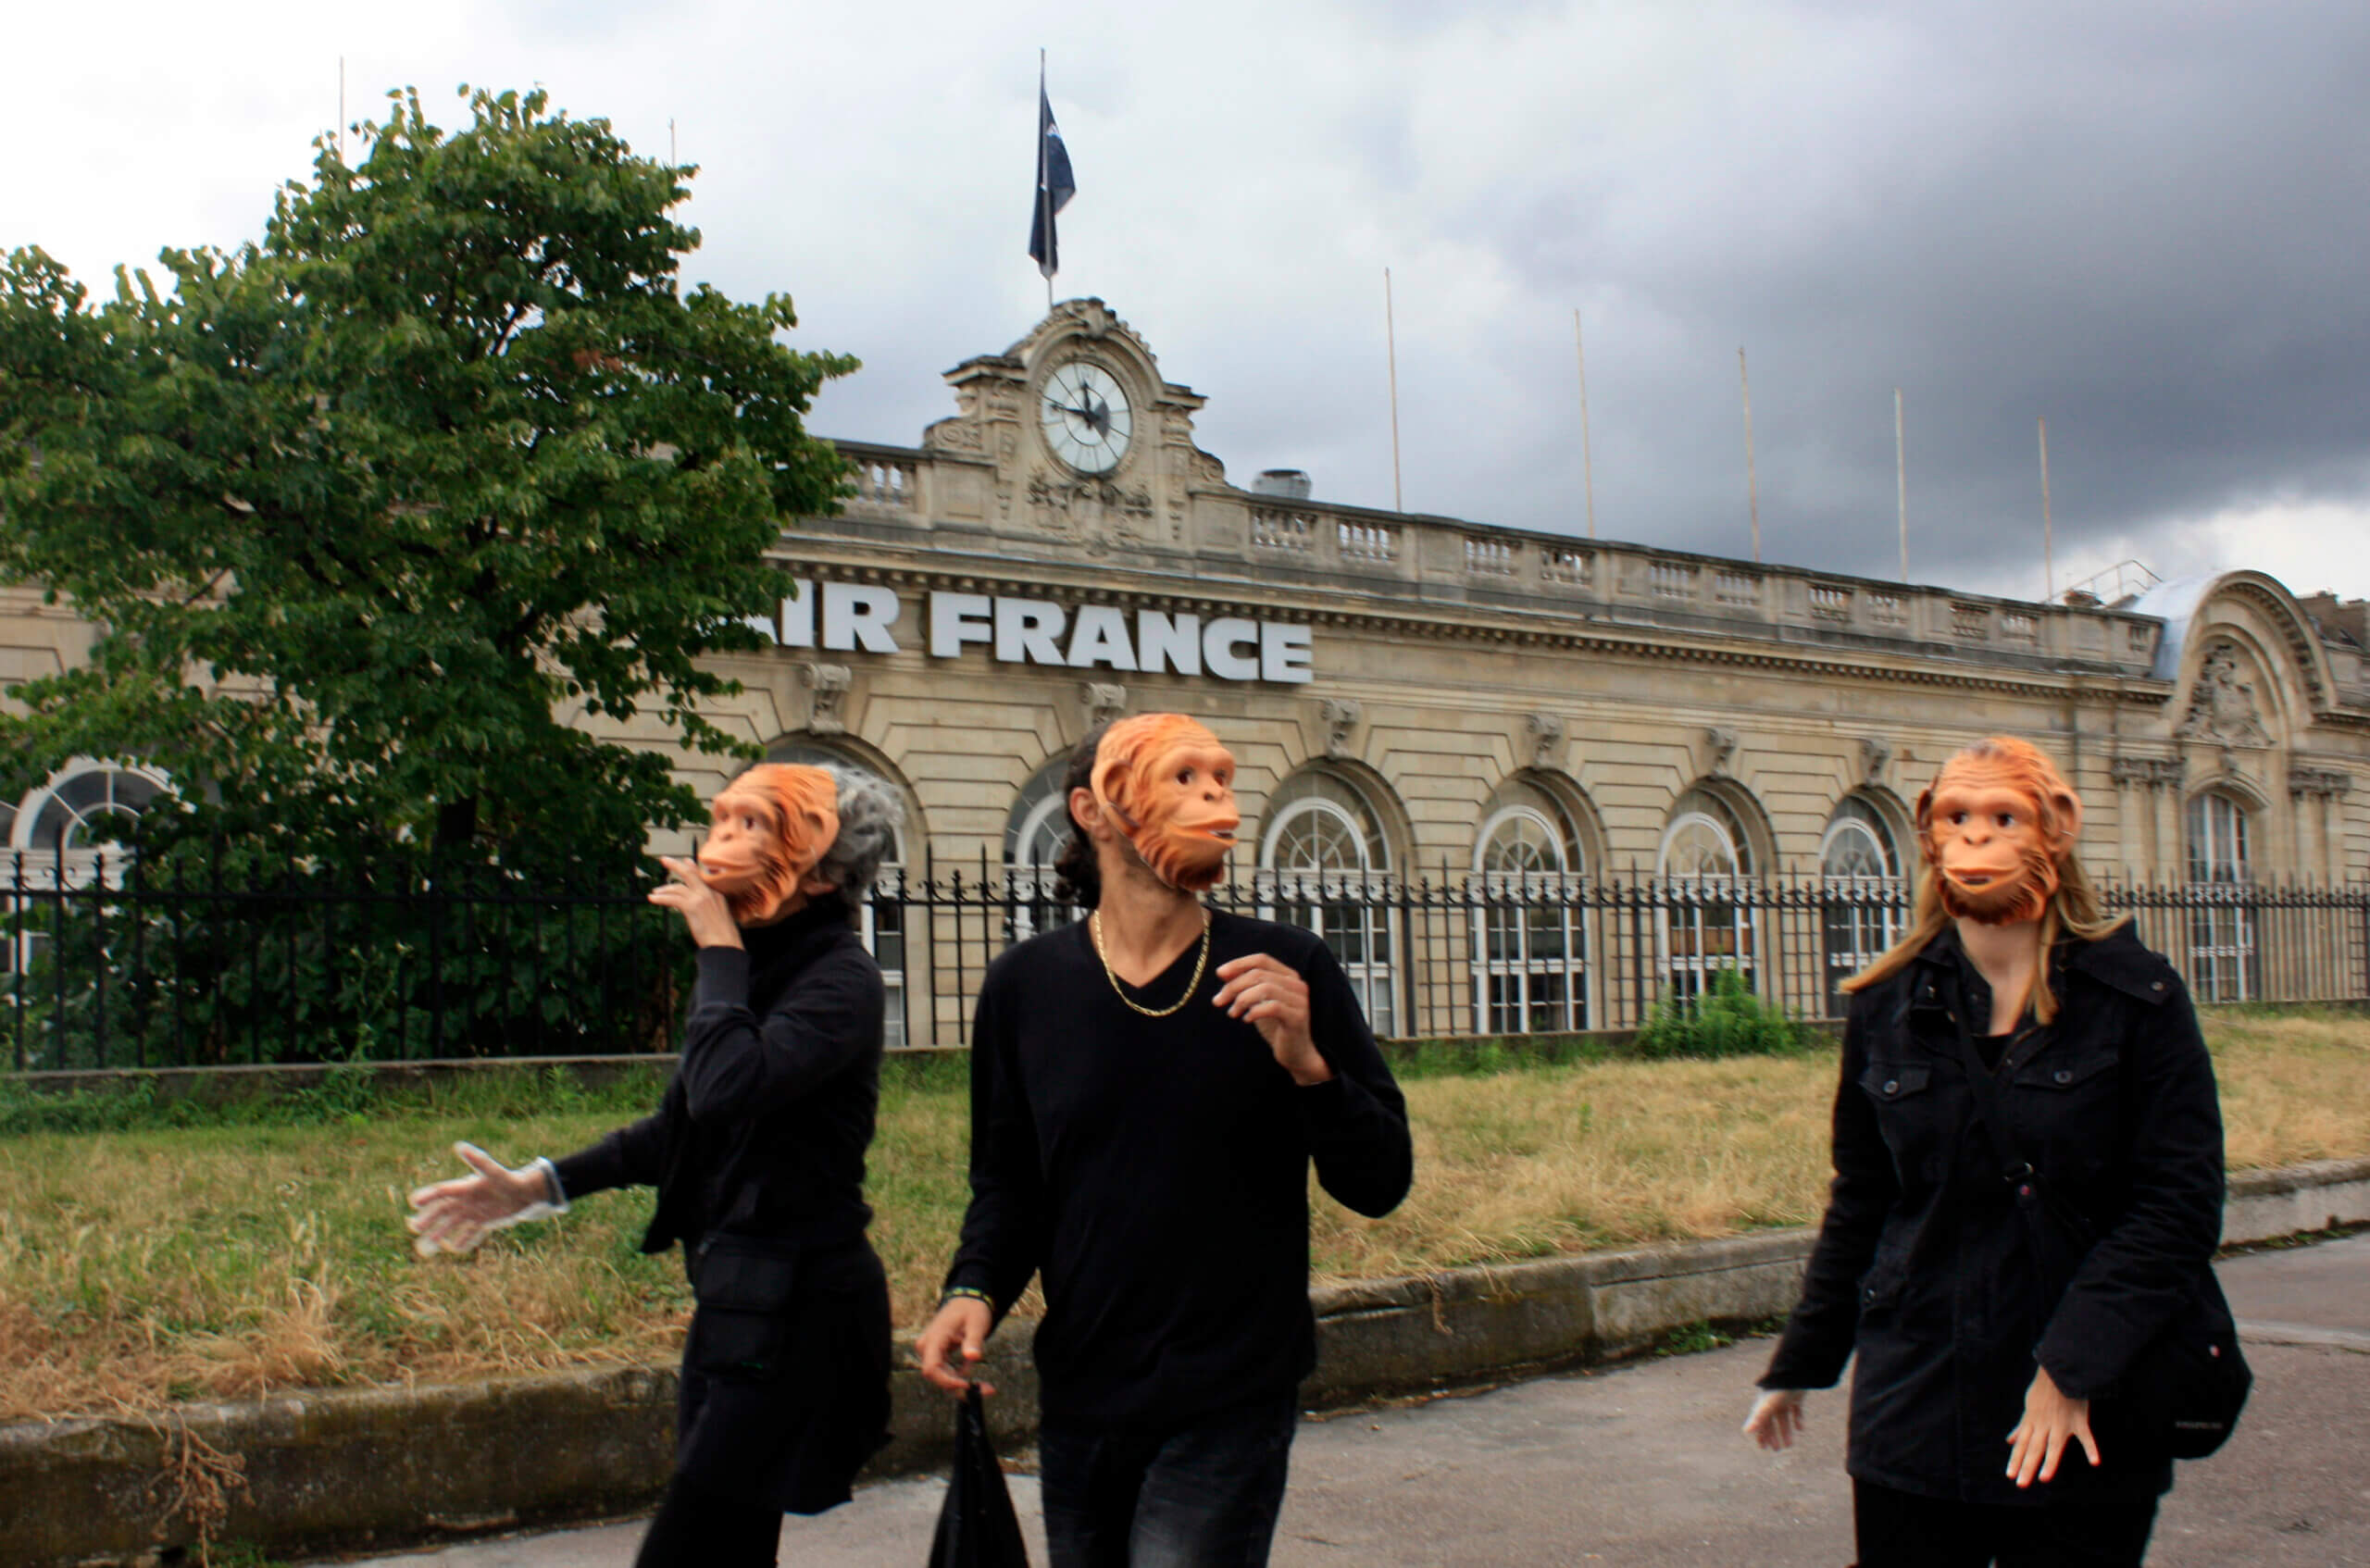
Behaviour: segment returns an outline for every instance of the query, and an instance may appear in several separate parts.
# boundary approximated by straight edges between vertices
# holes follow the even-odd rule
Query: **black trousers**
[[[784,1516],[778,1505],[706,1490],[678,1473],[672,1479],[639,1549],[634,1568],[775,1568]]]
[[[1053,1568],[1265,1568],[1285,1491],[1298,1412],[1294,1398],[1280,1398],[1220,1411],[1169,1428],[1112,1431],[1046,1421],[1040,1432],[1041,1483],[1049,1556]]]
[[[1968,1503],[1927,1498],[1855,1480],[1853,1489],[1858,1568],[2126,1568],[2142,1564],[2159,1500],[2099,1500],[2027,1507]]]

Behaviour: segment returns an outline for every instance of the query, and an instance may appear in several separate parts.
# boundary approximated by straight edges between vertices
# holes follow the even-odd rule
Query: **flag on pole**
[[[1041,273],[1050,281],[1059,268],[1055,218],[1075,193],[1074,180],[1066,147],[1053,116],[1045,88],[1041,59],[1041,119],[1037,156],[1037,186],[1029,254],[1038,264]]]

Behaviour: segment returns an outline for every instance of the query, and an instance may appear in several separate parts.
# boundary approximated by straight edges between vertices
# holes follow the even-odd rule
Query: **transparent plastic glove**
[[[424,1258],[443,1251],[468,1253],[492,1230],[564,1213],[568,1206],[550,1160],[541,1157],[518,1169],[507,1169],[479,1147],[463,1140],[453,1145],[455,1153],[477,1174],[415,1188],[408,1198],[414,1211],[406,1226],[416,1236],[415,1251]]]

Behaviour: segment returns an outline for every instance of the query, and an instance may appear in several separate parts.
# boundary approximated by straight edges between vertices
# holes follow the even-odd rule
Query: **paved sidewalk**
[[[1786,1456],[1763,1456],[1737,1433],[1768,1345],[1751,1342],[1720,1351],[1523,1384],[1472,1396],[1313,1419],[1304,1425],[1274,1561],[1279,1568],[1557,1563],[1833,1568],[1851,1557],[1848,1484],[1841,1472],[1841,1394],[1813,1396],[1809,1440]],[[2215,1460],[2189,1467],[2166,1505],[2150,1562],[2159,1568],[2370,1568],[2370,1235],[2310,1248],[2264,1253],[2223,1264],[2223,1280],[2249,1332],[2258,1388],[2239,1437]],[[874,1486],[836,1513],[785,1527],[783,1562],[839,1568],[917,1568],[925,1561],[942,1483],[925,1479]],[[373,1560],[407,1568],[629,1568],[642,1526],[637,1522]],[[1015,1491],[1037,1541],[1034,1482],[1016,1475]]]

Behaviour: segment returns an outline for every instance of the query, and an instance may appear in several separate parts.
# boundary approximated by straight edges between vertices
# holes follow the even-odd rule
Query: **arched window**
[[[69,765],[26,798],[10,826],[11,847],[51,856],[102,851],[111,846],[122,824],[110,825],[109,818],[136,819],[165,790],[161,779],[150,774],[106,764],[78,761]]]
[[[77,758],[13,806],[0,806],[0,846],[10,852],[0,856],[0,887],[56,889],[87,886],[96,875],[116,886],[122,871],[123,851],[117,846],[123,831],[164,792],[165,783],[158,775],[109,764]],[[0,942],[0,976],[28,970],[44,936],[36,930]],[[14,898],[0,900],[0,919],[12,928],[34,907]]]
[[[881,866],[871,895],[860,911],[859,928],[862,940],[882,972],[885,990],[884,1034],[887,1042],[908,1044],[906,994],[907,949],[903,881],[908,860],[904,832],[898,832]],[[830,765],[869,778],[879,778],[879,772],[853,757],[802,740],[782,740],[767,750],[766,761],[796,765]],[[904,792],[892,781],[883,780],[904,799]]]
[[[2250,824],[2244,804],[2227,793],[2212,790],[2191,798],[2187,814],[2187,864],[2189,881],[2189,953],[2186,972],[2194,994],[2202,1002],[2252,1001],[2260,994],[2260,972],[2251,894]]]
[[[1740,884],[1753,874],[1750,841],[1736,814],[1719,795],[1700,788],[1684,794],[1675,807],[1660,848],[1656,870],[1666,885],[1666,907],[1659,915],[1667,987],[1681,1002],[1691,1002],[1705,990],[1715,974],[1724,970],[1737,973],[1749,989],[1756,986],[1754,915],[1740,894]]]
[[[1840,1016],[1846,1008],[1840,983],[1865,967],[1890,946],[1901,929],[1902,890],[1900,855],[1891,827],[1870,802],[1853,795],[1840,803],[1824,833],[1821,849],[1822,919],[1827,1016]]]
[[[1390,869],[1388,847],[1376,815],[1354,788],[1329,774],[1308,773],[1288,781],[1271,797],[1261,848],[1260,900],[1265,915],[1311,928],[1325,940],[1346,972],[1376,1035],[1394,1033],[1396,1011],[1392,982],[1392,928],[1383,877]]]
[[[1054,899],[1054,865],[1072,834],[1062,782],[1069,763],[1066,753],[1042,767],[1025,786],[1009,812],[1004,838],[1004,862],[1010,879],[1014,904],[1006,936],[1016,942],[1074,921],[1079,913],[1072,904]]]
[[[1482,906],[1475,922],[1477,1026],[1486,1034],[1579,1029],[1590,1027],[1585,911],[1578,902],[1586,867],[1577,836],[1557,804],[1534,790],[1523,789],[1485,819],[1476,847]]]

